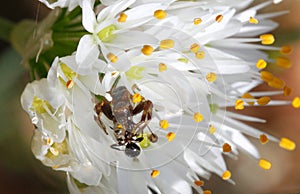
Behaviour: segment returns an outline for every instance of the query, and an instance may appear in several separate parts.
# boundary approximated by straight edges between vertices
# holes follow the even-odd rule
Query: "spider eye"
[[[133,143],[128,143],[126,146],[125,150],[125,154],[129,157],[132,158],[136,157],[140,154],[141,150],[139,146],[137,144]]]

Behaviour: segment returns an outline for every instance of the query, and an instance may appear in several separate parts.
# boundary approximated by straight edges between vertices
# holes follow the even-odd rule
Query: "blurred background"
[[[31,137],[33,133],[33,127],[27,114],[22,110],[20,102],[20,96],[26,84],[29,80],[29,76],[27,71],[21,64],[21,59],[18,55],[7,43],[0,41],[0,121],[1,125],[0,132],[0,194],[16,194],[23,193],[27,194],[68,193],[67,191],[64,174],[53,170],[42,165],[40,161],[36,160],[31,152],[30,143]],[[262,157],[268,159],[273,165],[270,171],[263,170],[258,166],[256,161],[248,156],[241,154],[238,160],[226,159],[228,163],[228,167],[232,172],[232,177],[236,184],[235,186],[223,181],[218,176],[213,176],[210,181],[205,182],[204,188],[211,189],[213,194],[266,194],[273,193],[277,194],[300,193],[300,149],[298,148],[291,152],[281,149],[277,144],[269,143],[265,145],[261,145],[258,140],[250,138],[260,151]],[[279,17],[275,19],[280,23],[280,27],[274,33],[280,43],[293,46],[293,52],[289,57],[293,64],[291,68],[281,72],[277,72],[277,76],[285,80],[288,86],[293,87],[293,94],[287,98],[291,100],[296,96],[300,96],[300,0],[285,0],[281,4],[271,7],[263,11],[290,10],[290,14]],[[261,107],[253,109],[247,108],[243,113],[260,117],[268,120],[268,124],[250,124],[278,137],[287,137],[295,141],[298,146],[300,146],[300,109],[294,109],[288,105],[284,107]],[[35,20],[41,20],[46,14],[48,10],[36,0],[12,0],[3,2],[0,8],[0,16],[15,22],[27,18]],[[262,85],[254,90],[261,90],[268,89],[267,85]],[[279,96],[273,98],[284,99]]]

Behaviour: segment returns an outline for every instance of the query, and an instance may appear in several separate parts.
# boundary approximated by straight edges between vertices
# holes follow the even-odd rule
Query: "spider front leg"
[[[113,115],[110,102],[105,99],[104,99],[95,105],[95,111],[97,115],[94,118],[98,124],[104,131],[108,136],[108,133],[104,124],[101,119],[101,113],[105,113],[104,114],[106,117],[114,122],[115,122],[115,117]]]

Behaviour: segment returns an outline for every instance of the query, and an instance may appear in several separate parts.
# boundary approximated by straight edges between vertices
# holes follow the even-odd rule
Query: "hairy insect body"
[[[105,98],[95,105],[95,110],[97,114],[96,120],[101,128],[108,134],[104,125],[101,120],[101,112],[109,119],[113,121],[114,125],[113,129],[114,133],[117,143],[110,146],[117,150],[124,151],[128,157],[136,157],[140,154],[141,150],[137,144],[143,140],[143,130],[147,126],[151,119],[152,111],[153,106],[151,100],[144,100],[142,101],[134,107],[132,101],[132,97],[128,90],[123,86],[115,88],[111,91],[112,101],[110,102]],[[148,138],[152,143],[156,142],[158,138],[152,131]],[[137,124],[133,120],[133,116],[142,113],[141,119]]]

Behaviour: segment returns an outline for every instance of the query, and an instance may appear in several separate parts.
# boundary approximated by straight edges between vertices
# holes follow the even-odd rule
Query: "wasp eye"
[[[137,144],[133,143],[128,143],[126,146],[125,150],[125,154],[129,157],[132,158],[136,157],[140,154],[141,150],[139,146]]]

